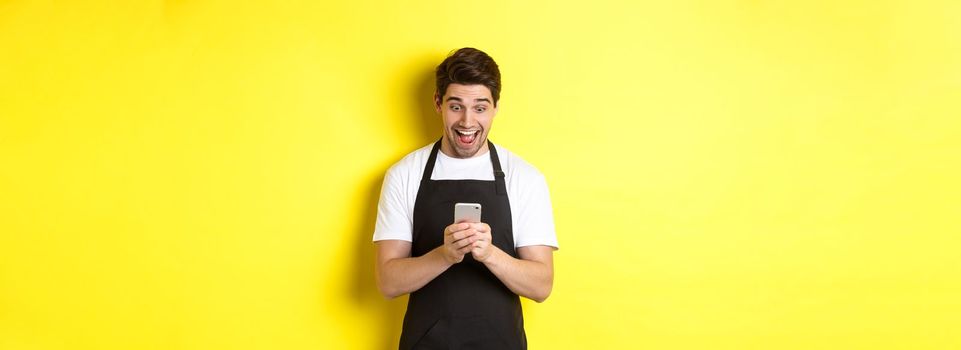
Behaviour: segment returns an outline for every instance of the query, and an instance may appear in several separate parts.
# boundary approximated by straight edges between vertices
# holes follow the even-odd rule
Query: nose
[[[477,120],[476,115],[473,111],[468,109],[463,115],[458,122],[458,126],[464,128],[468,128],[476,125]]]

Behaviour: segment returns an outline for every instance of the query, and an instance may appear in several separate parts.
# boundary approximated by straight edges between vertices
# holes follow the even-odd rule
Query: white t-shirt
[[[548,189],[544,176],[535,168],[516,155],[500,146],[495,145],[505,176],[506,187],[511,210],[514,243],[516,247],[543,245],[559,248],[557,241]],[[373,241],[388,240],[399,240],[412,241],[413,219],[414,207],[422,176],[433,145],[432,143],[409,154],[395,164],[387,171],[382,187]],[[488,151],[467,159],[453,158],[439,151],[431,178],[433,180],[494,180],[493,169]]]

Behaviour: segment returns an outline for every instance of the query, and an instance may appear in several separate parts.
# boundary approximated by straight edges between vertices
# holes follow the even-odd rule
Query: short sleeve
[[[373,237],[373,241],[388,240],[397,240],[412,241],[412,218],[409,217],[407,207],[407,197],[403,180],[396,173],[396,169],[391,168],[385,176],[380,196],[374,233]]]
[[[556,235],[551,203],[547,184],[544,176],[539,173],[535,176],[531,176],[529,185],[522,186],[518,203],[522,205],[518,210],[519,214],[513,226],[515,230],[515,247],[543,245],[559,248]]]

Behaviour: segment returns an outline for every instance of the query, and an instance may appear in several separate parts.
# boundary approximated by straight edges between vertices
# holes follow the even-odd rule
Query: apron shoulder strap
[[[423,173],[421,181],[421,188],[424,188],[425,184],[429,181],[432,174],[439,149],[441,144],[441,140],[438,140],[433,146]]]
[[[506,190],[505,175],[502,169],[496,149],[493,143],[488,139],[489,152],[492,164],[495,180],[496,193],[499,195],[506,195]]]

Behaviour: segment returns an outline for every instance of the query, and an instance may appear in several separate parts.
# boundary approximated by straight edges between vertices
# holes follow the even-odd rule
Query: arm
[[[385,240],[377,242],[377,269],[376,276],[378,289],[388,298],[392,298],[418,290],[443,272],[452,265],[444,257],[439,247],[424,255],[414,258],[410,257],[411,249],[411,242],[399,240]]]
[[[535,171],[519,174],[515,181],[521,181],[520,191],[511,200],[511,206],[517,205],[521,210],[513,218],[514,232],[525,233],[515,236],[524,238],[525,245],[516,248],[518,258],[513,257],[490,243],[490,227],[485,224],[474,227],[481,233],[481,241],[477,242],[472,253],[475,259],[482,261],[492,273],[514,293],[528,298],[540,303],[546,300],[551,293],[553,285],[553,252],[557,244],[554,235],[553,217],[547,183],[543,176]],[[535,176],[520,176],[526,174]]]
[[[462,230],[469,224],[453,224],[444,229],[444,244],[419,257],[411,257],[411,242],[400,240],[387,240],[377,241],[377,248],[376,279],[379,290],[388,298],[392,298],[418,290],[445,271],[452,265],[463,260],[464,255],[469,253],[476,238],[471,231]]]
[[[494,275],[498,277],[510,290],[517,294],[528,298],[540,303],[546,300],[552,291],[553,279],[553,248],[549,246],[528,246],[516,248],[520,259],[516,259],[495,246],[491,245],[491,254],[483,262]]]
[[[475,260],[481,262],[506,286],[514,293],[531,299],[539,303],[545,301],[551,292],[553,283],[553,247],[542,245],[526,246],[517,248],[519,259],[514,258],[496,246],[492,244],[491,228],[485,223],[473,223],[463,231],[471,237],[476,237],[475,241],[471,246],[471,253]]]

